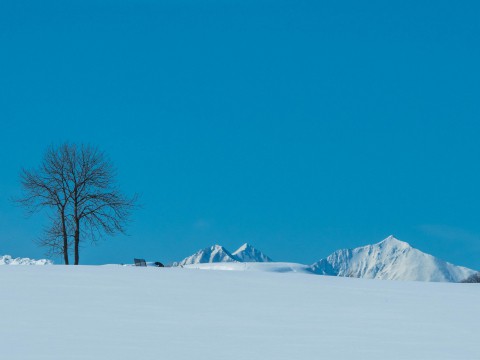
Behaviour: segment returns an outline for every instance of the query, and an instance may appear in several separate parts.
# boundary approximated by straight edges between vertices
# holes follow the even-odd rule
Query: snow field
[[[452,359],[480,359],[480,345],[478,337],[480,286],[473,284],[402,282],[356,279],[289,273],[276,273],[257,271],[203,271],[185,268],[139,268],[113,266],[96,266],[0,267],[0,316],[3,325],[0,329],[1,358],[23,360],[36,359],[149,359],[280,359],[323,358],[346,359]]]

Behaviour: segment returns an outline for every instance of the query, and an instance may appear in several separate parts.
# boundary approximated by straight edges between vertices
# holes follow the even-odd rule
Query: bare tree
[[[33,212],[46,207],[54,210],[50,217],[51,223],[40,242],[41,246],[46,246],[52,254],[63,253],[65,264],[69,263],[69,253],[73,244],[74,262],[75,266],[79,264],[80,245],[88,240],[94,242],[105,235],[113,235],[117,233],[125,233],[125,229],[136,202],[136,196],[130,198],[121,193],[116,185],[116,172],[111,162],[104,153],[91,146],[65,144],[57,148],[52,147],[47,150],[41,167],[33,171],[23,170],[21,177],[25,196],[19,202]]]

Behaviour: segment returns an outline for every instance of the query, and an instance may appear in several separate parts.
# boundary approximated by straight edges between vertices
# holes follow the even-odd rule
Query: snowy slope
[[[182,266],[186,265],[202,263],[227,262],[233,262],[237,261],[229,251],[222,246],[218,245],[214,245],[214,246],[200,250],[194,254],[186,258],[177,264]]]
[[[443,282],[458,282],[473,274],[473,270],[453,265],[416,249],[412,247],[407,243],[399,240],[391,235],[379,243],[353,249],[338,250],[326,258],[319,261],[311,266],[312,271],[317,274],[362,278],[396,280],[409,280]]]
[[[245,262],[271,262],[272,260],[267,256],[263,253],[249,244],[245,243],[238,249],[232,254],[238,261]]]
[[[9,255],[3,255],[5,256],[0,256],[0,265],[53,265],[52,261],[45,259],[36,260],[28,258],[13,258]]]
[[[182,268],[169,268],[106,266],[34,266],[30,267],[0,266],[0,278],[2,293],[0,297],[0,338],[1,358],[11,360],[108,360],[153,359],[200,360],[223,359],[236,360],[357,359],[380,360],[471,360],[480,359],[480,343],[478,339],[480,286],[468,284],[379,281],[288,273],[281,274],[256,271],[205,271]]]
[[[240,271],[272,272],[281,273],[290,273],[288,272],[297,273],[312,274],[309,266],[301,264],[295,263],[273,262],[229,262],[227,263],[208,263],[187,265],[186,268],[190,269],[213,270]]]

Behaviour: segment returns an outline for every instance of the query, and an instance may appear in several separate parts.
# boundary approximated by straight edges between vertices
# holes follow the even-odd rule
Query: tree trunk
[[[74,177],[75,181],[74,198],[73,197],[74,205],[74,218],[75,224],[74,245],[74,265],[78,265],[79,263],[79,253],[80,231],[80,222],[78,210],[78,191],[76,178]]]
[[[63,252],[65,265],[69,265],[68,246],[68,237],[66,228],[65,217],[65,212],[66,211],[62,210],[61,215],[62,226],[63,244]]]
[[[79,263],[79,252],[80,232],[80,221],[78,220],[75,221],[76,225],[74,239],[74,254],[75,260],[74,265],[78,265]]]

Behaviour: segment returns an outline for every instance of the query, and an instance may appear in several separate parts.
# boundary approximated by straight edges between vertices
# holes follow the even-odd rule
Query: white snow
[[[312,265],[311,269],[314,273],[337,276],[391,280],[408,280],[442,282],[459,282],[471,276],[475,271],[464,267],[456,266],[415,249],[405,242],[399,240],[391,236],[376,244],[364,246],[359,248],[338,250],[326,258]]]
[[[190,269],[213,270],[242,271],[253,271],[270,272],[285,273],[290,272],[299,273],[312,274],[309,266],[301,264],[296,263],[268,262],[242,262],[244,263],[236,262],[230,262],[228,263],[208,263],[194,264],[185,266],[185,268]]]
[[[271,262],[272,260],[266,255],[251,245],[247,243],[245,243],[238,249],[232,254],[237,261],[246,262]]]
[[[0,265],[52,265],[53,263],[52,261],[45,259],[36,260],[28,258],[13,258],[9,255],[3,255],[5,256],[0,256]]]
[[[383,281],[290,273],[261,272],[257,265],[248,263],[259,271],[205,271],[183,268],[168,268],[109,266],[90,266],[0,267],[0,283],[2,291],[0,298],[0,346],[2,359],[17,360],[103,360],[152,359],[203,360],[218,359],[241,360],[343,359],[396,360],[416,359],[425,360],[480,360],[480,343],[478,339],[478,320],[480,316],[480,285],[470,284]]]

